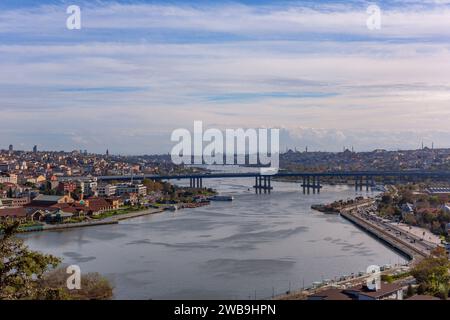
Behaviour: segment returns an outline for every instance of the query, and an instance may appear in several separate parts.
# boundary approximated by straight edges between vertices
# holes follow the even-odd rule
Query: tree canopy
[[[0,225],[0,300],[37,299],[55,300],[70,299],[108,299],[112,297],[113,289],[109,282],[97,273],[90,273],[81,276],[81,290],[69,290],[66,286],[66,281],[68,276],[63,268],[55,269],[61,263],[61,259],[48,254],[44,254],[39,252],[30,250],[25,244],[23,240],[19,239],[15,236],[19,226],[19,222],[6,222]]]
[[[421,292],[424,293],[440,296],[442,298],[447,298],[449,289],[449,283],[450,279],[449,270],[450,264],[445,249],[441,247],[438,247],[434,250],[433,250],[430,256],[420,261],[411,271],[411,273],[417,281]]]

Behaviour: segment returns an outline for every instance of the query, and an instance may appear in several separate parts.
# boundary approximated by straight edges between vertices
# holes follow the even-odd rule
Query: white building
[[[116,194],[120,196],[121,195],[128,193],[128,194],[133,193],[135,193],[139,195],[146,195],[147,193],[147,188],[142,184],[137,184],[123,183],[117,185]]]
[[[115,195],[117,192],[117,186],[109,184],[105,184],[107,185],[100,185],[98,188],[98,195],[101,197],[109,197]]]
[[[15,174],[2,174],[4,175],[0,175],[0,183],[10,183],[17,184],[18,182],[18,176]]]

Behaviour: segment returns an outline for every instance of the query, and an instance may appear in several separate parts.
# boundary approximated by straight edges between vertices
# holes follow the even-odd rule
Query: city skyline
[[[422,141],[428,146],[450,147],[450,131],[447,126],[450,79],[450,55],[448,41],[450,35],[449,4],[443,1],[378,1],[382,14],[381,30],[369,30],[366,25],[368,2],[329,1],[318,4],[311,1],[263,1],[203,2],[121,1],[91,4],[81,1],[82,30],[68,30],[66,9],[71,1],[21,1],[3,1],[0,5],[0,85],[0,109],[3,121],[0,130],[0,145],[32,150],[37,141],[46,141],[38,149],[63,150],[86,149],[101,153],[107,148],[118,154],[159,154],[169,152],[173,144],[170,140],[170,133],[177,128],[192,128],[194,120],[203,120],[207,126],[219,128],[264,127],[280,128],[280,149],[308,146],[310,150],[340,151],[344,145],[364,152],[380,148],[392,150],[420,148]]]

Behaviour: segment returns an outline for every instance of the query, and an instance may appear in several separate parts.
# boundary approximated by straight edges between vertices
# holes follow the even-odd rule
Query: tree
[[[3,232],[0,239],[0,300],[5,299],[11,300],[24,299],[37,299],[54,300],[77,299],[108,299],[112,297],[113,289],[107,280],[97,273],[90,273],[81,276],[81,290],[71,290],[67,289],[66,282],[68,276],[63,268],[55,269],[61,262],[60,258],[38,252],[32,251],[25,245],[23,241],[15,237],[19,224],[17,221],[12,223],[3,223],[0,227]]]
[[[445,298],[449,289],[449,280],[450,282],[449,270],[450,264],[445,249],[441,247],[438,247],[432,251],[430,256],[420,261],[411,271],[411,273],[417,281],[420,286],[420,291],[432,295],[438,295]]]
[[[385,194],[383,195],[381,200],[383,204],[390,204],[392,203],[392,199],[391,195],[387,194]]]
[[[143,185],[147,187],[147,191],[150,192],[154,192],[161,191],[163,188],[163,186],[161,182],[151,180],[146,178],[146,179],[143,180]]]
[[[415,293],[415,291],[411,284],[409,284],[407,289],[406,296],[407,297],[412,297]]]
[[[81,289],[68,290],[66,286],[67,274],[64,268],[59,268],[45,274],[40,283],[41,286],[47,288],[45,296],[42,297],[42,299],[64,300],[68,299],[83,300],[101,300],[110,299],[113,294],[113,288],[107,279],[103,277],[98,273],[89,273],[81,276]]]
[[[13,223],[5,223],[3,226],[3,234],[0,239],[0,299],[32,299],[40,295],[45,295],[44,288],[38,287],[38,282],[43,276],[46,271],[57,266],[61,261],[54,256],[43,254],[29,250],[22,240],[18,239],[14,236],[19,226],[18,222]]]

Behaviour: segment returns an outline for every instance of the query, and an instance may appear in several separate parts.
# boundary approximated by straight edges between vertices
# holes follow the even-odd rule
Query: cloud
[[[165,152],[170,149],[170,131],[180,127],[191,128],[194,120],[203,120],[206,125],[220,128],[251,127],[282,127],[290,133],[283,136],[287,145],[305,141],[322,149],[341,148],[342,144],[353,144],[361,148],[409,145],[406,132],[416,132],[445,141],[449,114],[450,56],[448,41],[450,37],[450,9],[443,3],[423,5],[412,0],[401,7],[402,2],[393,1],[390,5],[383,5],[382,29],[374,32],[366,29],[367,12],[361,3],[310,3],[266,2],[260,5],[236,3],[218,4],[178,3],[167,4],[123,3],[82,3],[82,30],[72,31],[65,29],[65,4],[57,5],[48,3],[41,6],[9,7],[0,11],[0,109],[2,117],[0,144],[44,144],[70,148],[88,148],[104,152],[104,145],[115,144],[118,152]],[[46,141],[30,141],[30,136]]]

